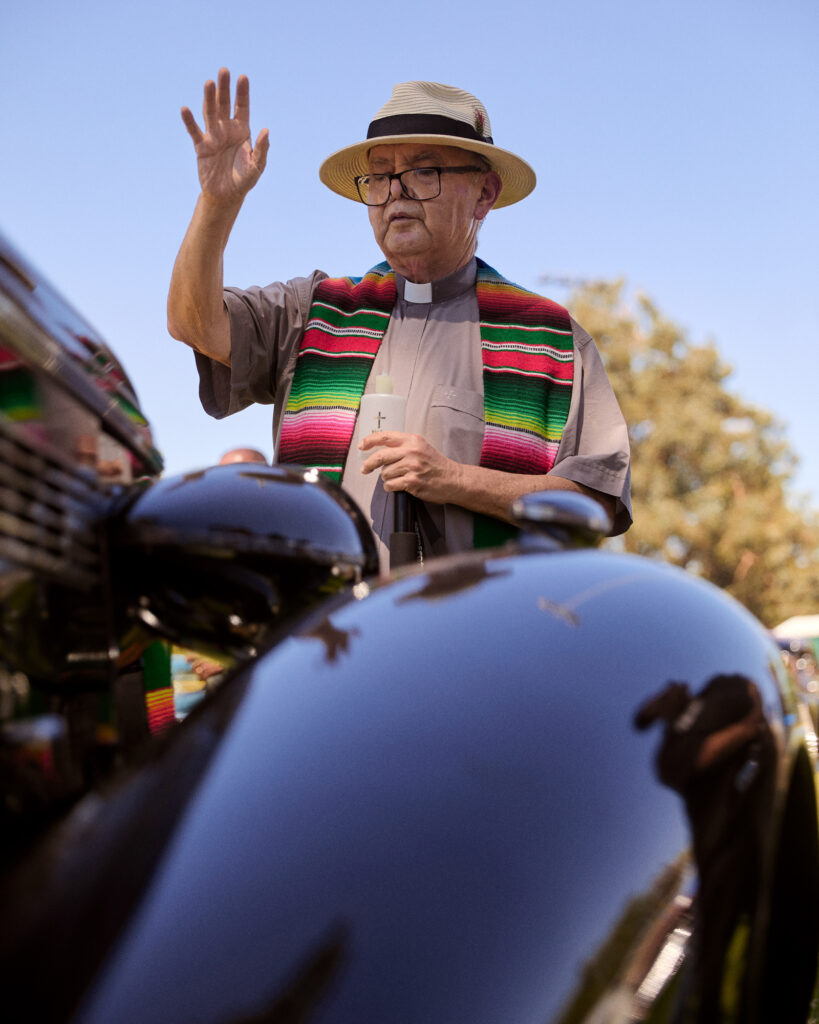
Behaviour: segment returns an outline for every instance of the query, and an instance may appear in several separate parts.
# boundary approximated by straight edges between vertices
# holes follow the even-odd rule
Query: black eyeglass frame
[[[426,166],[409,168],[401,172],[393,173],[374,172],[369,174],[355,176],[354,181],[360,200],[363,204],[372,207],[386,205],[390,200],[392,179],[398,179],[404,196],[415,201],[424,202],[439,197],[441,193],[441,173],[457,173],[486,172],[486,168],[475,166]],[[438,175],[438,190],[435,195],[422,198],[410,195],[403,180],[404,175],[410,173],[416,173],[420,171],[436,171]],[[365,199],[361,189],[361,183],[365,180],[374,177],[384,178],[388,179],[387,195],[384,201],[379,203],[370,203]]]

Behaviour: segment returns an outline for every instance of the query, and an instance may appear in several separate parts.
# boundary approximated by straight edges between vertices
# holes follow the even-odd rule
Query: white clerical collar
[[[410,303],[432,303],[432,283],[416,283],[406,280],[404,283],[404,300]]]
[[[435,304],[449,301],[474,288],[477,274],[477,263],[474,257],[467,264],[445,277],[429,283],[418,284],[409,281],[397,272],[395,276],[396,288],[399,296],[408,303],[421,304]]]

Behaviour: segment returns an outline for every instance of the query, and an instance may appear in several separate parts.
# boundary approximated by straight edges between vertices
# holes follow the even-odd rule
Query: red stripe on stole
[[[498,369],[510,372],[535,373],[542,375],[545,368],[550,376],[570,383],[573,375],[573,363],[571,359],[564,362],[550,359],[548,366],[544,368],[544,359],[542,353],[538,354],[513,350],[507,350],[497,351],[486,346],[483,350],[484,368]]]
[[[391,276],[379,276],[374,274],[370,277],[366,276],[357,284],[353,284],[351,278],[328,278],[320,283],[316,291],[316,297],[323,301],[328,301],[345,311],[356,310],[369,303],[381,311],[391,311],[395,298],[395,283]]]
[[[314,347],[321,350],[321,354],[331,356],[349,354],[353,357],[359,356],[373,358],[377,352],[381,341],[381,335],[375,338],[351,334],[342,334],[332,333],[322,329],[320,321],[312,321],[304,337],[300,351],[308,350]]]
[[[566,310],[561,306],[551,300],[544,297],[519,292],[508,286],[496,286],[490,283],[482,284],[481,305],[481,318],[491,323],[501,323],[509,322],[522,326],[533,325],[571,332],[571,322]]]

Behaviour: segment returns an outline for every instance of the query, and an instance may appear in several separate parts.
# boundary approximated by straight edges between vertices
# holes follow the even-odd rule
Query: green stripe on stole
[[[478,258],[476,290],[479,312],[484,394],[485,432],[479,465],[519,473],[545,473],[552,468],[569,411],[573,380],[573,343],[570,316],[560,305],[514,285]],[[330,479],[340,481],[354,431],[358,407],[396,299],[395,277],[387,263],[381,263],[361,278],[326,279],[318,285],[310,311],[307,328],[299,350],[281,432],[279,461],[316,468]],[[475,516],[475,547],[494,546],[516,533],[512,526],[490,517]]]

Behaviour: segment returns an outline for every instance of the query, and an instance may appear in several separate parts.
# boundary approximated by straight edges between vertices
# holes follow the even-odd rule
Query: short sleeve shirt
[[[423,435],[429,443],[454,461],[478,465],[484,432],[483,371],[475,284],[477,268],[474,260],[453,274],[430,285],[416,286],[396,274],[397,300],[364,391],[371,392],[377,375],[387,374],[393,378],[393,391],[407,397],[406,431]],[[274,403],[273,423],[275,452],[299,346],[304,333],[315,287],[327,276],[318,270],[309,277],[247,290],[225,289],[225,301],[231,322],[231,367],[226,367],[196,353],[202,405],[208,413],[220,418],[255,402]],[[593,339],[572,320],[575,366],[571,406],[552,473],[616,498],[614,534],[624,532],[631,525],[628,433]],[[382,559],[392,526],[392,505],[377,473],[363,475],[358,451],[359,429],[357,425],[341,484],[362,508],[382,546]],[[427,509],[449,552],[472,547],[472,514],[456,506],[427,504]]]

